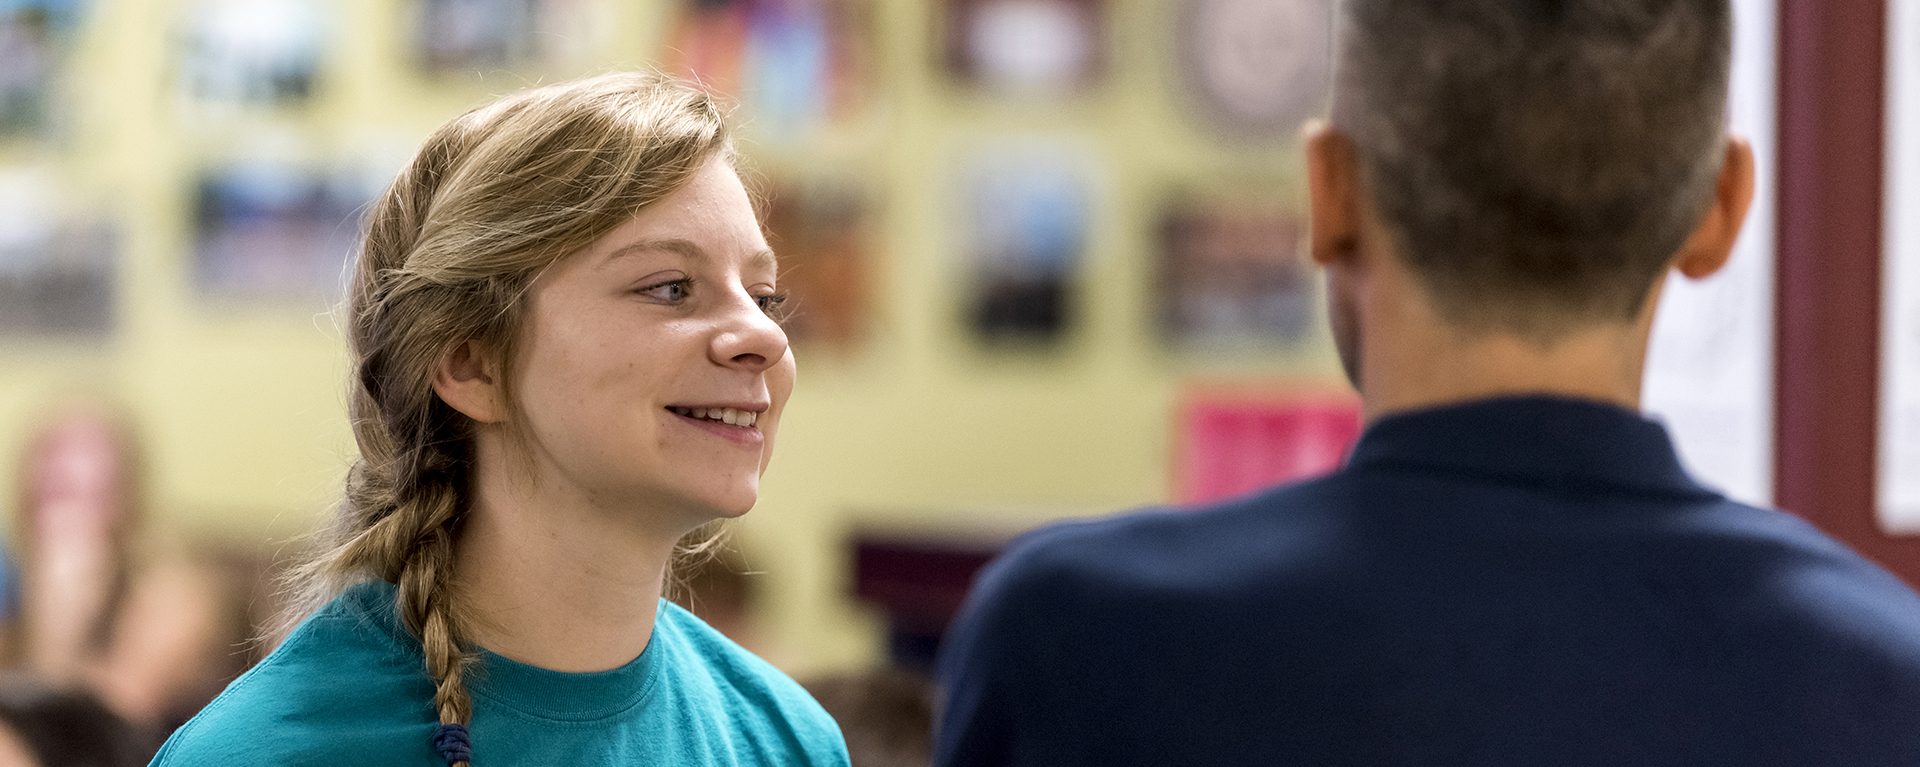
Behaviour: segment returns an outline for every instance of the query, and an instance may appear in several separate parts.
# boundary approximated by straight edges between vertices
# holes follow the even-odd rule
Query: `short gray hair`
[[[1630,319],[1643,309],[1648,290],[1697,223],[1712,195],[1724,155],[1724,115],[1731,41],[1729,0],[1342,0],[1333,119],[1353,140],[1376,208],[1396,239],[1399,254],[1433,296],[1444,320],[1474,330],[1503,329],[1548,342],[1570,327],[1593,321]]]

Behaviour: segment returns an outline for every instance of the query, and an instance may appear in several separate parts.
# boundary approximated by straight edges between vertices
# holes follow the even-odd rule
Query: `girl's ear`
[[[467,340],[448,351],[436,364],[432,381],[434,392],[452,408],[479,423],[498,423],[505,419],[504,392],[500,384],[500,366],[496,357],[477,341]]]

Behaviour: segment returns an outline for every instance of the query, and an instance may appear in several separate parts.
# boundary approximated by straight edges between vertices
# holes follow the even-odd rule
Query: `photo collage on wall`
[[[185,103],[183,115],[201,141],[199,169],[185,183],[186,214],[192,223],[191,281],[198,296],[319,307],[341,294],[344,270],[358,236],[358,214],[379,188],[352,160],[330,160],[317,146],[310,108],[325,86],[324,71],[337,21],[333,6],[313,0],[212,0],[189,7],[178,49],[179,88]]]
[[[1231,203],[1174,202],[1166,208],[1161,221],[1157,290],[1159,323],[1163,338],[1176,347],[1233,349],[1298,342],[1313,328],[1314,297],[1305,254],[1300,252],[1306,224],[1279,201],[1253,200]]]
[[[201,294],[228,297],[287,299],[332,299],[344,287],[344,272],[359,235],[358,213],[378,189],[368,174],[343,171],[321,171],[292,162],[254,161],[211,170],[198,181],[194,194],[195,246],[194,277]]]
[[[538,0],[420,0],[415,7],[417,15],[414,21],[415,47],[420,67],[428,71],[449,72],[502,67],[531,60],[537,53],[536,32],[543,3]]]
[[[336,292],[358,231],[357,216],[379,187],[352,156],[319,139],[312,104],[325,98],[339,36],[351,33],[342,6],[322,0],[188,0],[173,30],[175,92],[197,147],[197,167],[180,181],[192,227],[191,281],[201,294],[300,302]],[[803,156],[852,121],[875,112],[875,0],[679,0],[664,10],[665,39],[653,58],[739,102],[743,136],[786,157]],[[1003,151],[980,151],[954,181],[956,246],[965,257],[961,323],[980,340],[1054,341],[1071,334],[1097,201],[1090,185],[1105,161],[1030,147],[1017,138]],[[1184,73],[1172,98],[1199,99],[1217,135],[1288,132],[1325,102],[1331,0],[1196,0],[1169,11],[1167,67]],[[1298,223],[1288,217],[1184,207],[1145,223],[1167,296],[1153,309],[1170,344],[1207,346],[1249,338],[1296,340],[1307,328],[1305,274],[1291,259]],[[918,62],[981,94],[1027,103],[1088,95],[1112,77],[1118,64],[1113,4],[1105,0],[932,0],[934,55]],[[795,335],[832,343],[854,343],[866,312],[878,188],[852,172],[825,194],[803,162],[770,162],[769,229],[788,240],[779,250],[795,271],[785,278],[798,292]],[[608,0],[404,0],[394,6],[411,62],[425,75],[511,68],[545,61],[579,40],[570,33],[603,12]],[[59,65],[77,30],[85,0],[0,0],[0,138],[41,130],[55,111]],[[301,147],[258,153],[221,132],[228,125],[268,126]]]
[[[1305,227],[1294,207],[1271,199],[1212,199],[1172,200],[1151,225],[1156,323],[1164,342],[1176,348],[1217,349],[1277,348],[1303,341],[1314,324],[1311,272],[1297,251]],[[1174,25],[1169,69],[1179,72],[1177,98],[1198,102],[1199,128],[1225,140],[1290,141],[1303,121],[1324,109],[1330,72],[1332,0],[1196,0],[1167,11]],[[965,247],[976,264],[973,294],[966,298],[971,329],[981,338],[1057,338],[1074,324],[1074,300],[1091,201],[1085,193],[1083,169],[1071,170],[1039,153],[1016,153],[1014,162],[978,157],[965,184],[972,201],[962,228],[975,240]],[[1108,7],[1100,0],[947,0],[943,54],[948,73],[981,92],[1016,100],[1059,99],[1086,92],[1108,74]],[[1264,193],[1284,196],[1289,190],[1277,187]]]
[[[1196,0],[1183,4],[1179,21],[1180,66],[1204,113],[1221,129],[1257,135],[1285,135],[1297,130],[1303,121],[1320,113],[1327,99],[1331,69],[1333,0]]]
[[[82,10],[81,0],[8,0],[0,3],[0,138],[37,134],[47,129],[54,116],[61,72]]]
[[[1250,396],[1240,393],[1198,390],[1187,393],[1179,411],[1175,474],[1175,496],[1178,503],[1205,503],[1225,499],[1283,482],[1309,478],[1337,470],[1362,431],[1362,412],[1358,401],[1348,392]]]
[[[44,169],[0,169],[0,337],[75,340],[92,340],[108,336],[114,328],[118,245],[115,229],[104,221],[73,216],[60,207],[61,188],[53,173]]]
[[[1105,3],[1100,0],[947,0],[947,23],[944,50],[946,69],[960,79],[995,95],[1031,99],[1063,98],[1085,91],[1099,79],[1106,67]]]
[[[119,243],[116,227],[104,212],[76,204],[54,158],[62,151],[68,109],[63,78],[82,20],[93,4],[77,0],[0,0],[0,147],[16,160],[0,165],[0,340],[101,341],[115,329]]]
[[[1051,344],[1060,340],[1073,329],[1093,201],[1093,169],[1076,148],[1041,145],[1005,146],[980,154],[965,164],[962,189],[969,242],[965,243],[970,291],[964,300],[967,323],[977,339],[988,343],[1011,342]]]
[[[302,107],[314,94],[330,20],[320,3],[309,0],[212,0],[196,7],[182,34],[179,61],[181,84],[193,107],[220,113],[235,107]]]
[[[781,144],[795,144],[818,136],[821,131],[846,122],[865,106],[869,78],[867,6],[857,0],[689,0],[681,5],[662,56],[667,69],[695,80],[740,105],[747,118],[744,128]]]
[[[426,74],[485,73],[500,69],[515,70],[523,77],[532,76],[526,69],[576,64],[584,56],[591,56],[605,30],[604,14],[611,0],[409,0],[411,39],[415,65]]]
[[[779,285],[789,298],[783,309],[785,329],[795,342],[847,347],[861,340],[867,317],[867,215],[869,204],[855,184],[840,182],[819,182],[804,184],[786,184],[769,191],[763,223],[780,264]]]

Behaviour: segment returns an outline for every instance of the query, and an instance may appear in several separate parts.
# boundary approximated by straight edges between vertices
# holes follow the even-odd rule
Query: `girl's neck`
[[[497,654],[522,663],[554,671],[589,672],[618,668],[639,656],[649,642],[667,567],[679,534],[645,529],[630,510],[608,510],[586,501],[482,472],[474,484],[475,493],[456,547],[456,591],[468,618],[467,639]]]

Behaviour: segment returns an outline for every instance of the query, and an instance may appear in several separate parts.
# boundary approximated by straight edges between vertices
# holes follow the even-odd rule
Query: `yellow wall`
[[[1185,105],[1172,64],[1175,2],[1110,1],[1108,75],[1100,86],[1063,104],[1006,103],[953,85],[930,48],[942,6],[930,0],[872,2],[874,87],[868,107],[853,124],[805,147],[749,140],[745,152],[758,175],[773,178],[822,173],[863,177],[874,191],[869,332],[853,349],[798,347],[801,373],[759,507],[737,526],[737,543],[758,575],[760,650],[796,674],[857,665],[877,658],[879,635],[874,615],[849,600],[844,537],[855,527],[1019,528],[1044,519],[1167,501],[1173,404],[1189,382],[1243,381],[1265,386],[1337,387],[1338,371],[1320,327],[1301,346],[1209,354],[1169,353],[1153,335],[1154,252],[1160,202],[1178,190],[1246,191],[1280,201],[1297,200],[1299,166],[1291,139],[1225,139]],[[353,449],[343,413],[344,354],[326,307],[207,301],[196,297],[189,275],[191,173],[229,148],[239,131],[300,131],[329,153],[365,153],[393,164],[427,131],[463,109],[525,84],[647,62],[660,50],[672,7],[667,3],[612,2],[575,63],[545,71],[432,79],[411,69],[399,0],[341,0],[320,90],[309,110],[209,123],[179,109],[170,45],[187,3],[158,0],[96,0],[71,62],[74,130],[56,146],[17,141],[0,146],[0,164],[51,163],[71,188],[75,207],[104,206],[123,226],[121,318],[116,334],[102,346],[13,341],[0,346],[0,455],[13,465],[32,415],[65,393],[93,389],[127,402],[148,442],[154,515],[160,527],[276,547],[309,527],[331,501]],[[960,326],[960,239],[951,194],[961,162],[977,147],[1030,138],[1077,143],[1100,162],[1079,328],[1056,354],[984,352]],[[0,492],[12,499],[14,475],[5,473]]]

